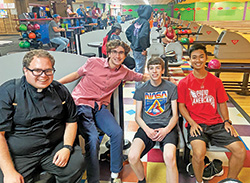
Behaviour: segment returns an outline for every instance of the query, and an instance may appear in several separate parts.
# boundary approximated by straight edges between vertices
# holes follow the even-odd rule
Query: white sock
[[[203,181],[200,183],[205,183]],[[196,183],[199,183],[197,180]]]
[[[119,174],[117,173],[115,173],[111,172],[111,178],[117,178]]]

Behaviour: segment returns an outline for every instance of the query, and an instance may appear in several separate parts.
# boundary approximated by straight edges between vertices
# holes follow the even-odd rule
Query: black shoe
[[[187,171],[190,177],[194,177],[195,175],[194,176],[194,171],[192,165],[192,163],[189,163],[186,167],[186,171]],[[206,156],[205,155],[204,162],[205,165],[210,163],[210,161],[208,157]]]
[[[110,162],[110,150],[107,150],[106,152],[100,155],[100,161],[106,161]]]
[[[216,176],[220,176],[224,174],[224,171],[222,165],[222,161],[217,159],[215,159],[206,167],[205,168],[203,174],[203,179],[206,180],[210,180]]]

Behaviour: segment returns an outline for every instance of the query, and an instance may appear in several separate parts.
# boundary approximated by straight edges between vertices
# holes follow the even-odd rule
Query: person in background
[[[78,15],[78,17],[82,17],[82,19],[80,19],[80,23],[83,24],[85,24],[86,20],[86,13],[83,7],[84,6],[80,4],[78,10],[77,8],[76,12]]]
[[[166,36],[163,38],[162,37],[162,42],[165,44],[172,43],[170,42],[175,42],[177,38],[177,36],[174,29],[173,30],[172,25],[169,24],[167,29],[165,30],[163,34]]]
[[[120,182],[118,175],[123,167],[123,131],[107,107],[109,105],[111,96],[115,89],[120,85],[121,81],[144,81],[148,80],[148,74],[143,75],[135,72],[122,65],[125,58],[130,50],[130,46],[119,40],[112,40],[107,43],[107,52],[108,58],[93,57],[88,59],[86,63],[76,71],[58,80],[63,84],[69,83],[82,77],[80,81],[73,91],[72,95],[77,106],[78,114],[78,123],[79,127],[78,130],[85,140],[85,144],[87,168],[87,179],[88,183],[98,183],[100,179],[100,172],[98,156],[99,152],[99,144],[100,146],[98,128],[110,137],[110,148],[111,156],[110,160],[111,183],[116,183]]]
[[[108,20],[107,17],[107,13],[105,12],[103,12],[101,16],[101,22],[103,26],[104,29],[107,29],[107,24]]]
[[[181,14],[179,10],[177,13],[177,19],[181,19]]]
[[[242,168],[246,155],[246,148],[238,136],[234,128],[230,119],[227,104],[228,97],[221,80],[209,72],[204,68],[206,67],[207,55],[206,47],[201,44],[194,44],[189,50],[190,62],[193,69],[193,72],[181,80],[178,85],[178,100],[180,112],[187,122],[185,126],[188,128],[188,142],[191,144],[193,153],[192,162],[193,170],[198,183],[203,183],[204,160],[206,152],[207,143],[209,142],[213,145],[227,148],[232,153],[229,162],[228,175],[226,177],[236,179]],[[223,169],[217,170],[215,164],[212,164],[209,171],[210,175],[206,175],[206,180],[209,180],[215,176],[223,174]]]
[[[46,171],[55,176],[56,182],[65,183],[80,183],[85,169],[85,161],[80,147],[74,144],[77,132],[77,116],[76,107],[71,95],[65,86],[53,80],[55,71],[54,65],[55,61],[48,51],[35,49],[26,53],[23,59],[23,71],[24,75],[19,79],[13,79],[6,82],[0,86],[0,155],[0,183],[23,183],[34,182],[35,177],[42,171]]]
[[[133,56],[136,64],[135,71],[139,73],[144,73],[145,66],[147,53],[147,48],[150,47],[150,27],[149,20],[153,15],[153,8],[149,5],[143,5],[138,8],[137,12],[139,16],[139,18],[131,25],[127,28],[126,33],[125,31],[128,40],[131,44],[131,48],[133,52]],[[140,83],[136,82],[136,88]]]
[[[135,119],[140,128],[137,130],[128,155],[128,159],[131,167],[139,180],[138,183],[146,183],[143,164],[140,158],[153,148],[156,142],[160,142],[160,147],[163,152],[163,158],[166,165],[166,183],[178,183],[178,173],[176,161],[176,148],[178,141],[178,130],[176,125],[178,120],[177,99],[177,86],[169,81],[162,79],[162,74],[164,74],[165,62],[159,57],[153,57],[148,61],[147,66],[148,72],[150,76],[150,80],[139,86],[136,90],[133,98],[136,100],[136,110]]]
[[[119,25],[122,21],[121,12],[118,12],[118,14],[116,18],[117,23],[119,23]]]
[[[67,48],[67,46],[69,43],[69,39],[61,36],[60,32],[63,31],[65,31],[65,28],[60,28],[58,24],[60,20],[61,17],[57,14],[54,14],[53,17],[53,21],[52,19],[50,23],[49,24],[49,36],[50,42],[54,43],[58,45],[59,45],[56,50],[57,51],[62,51]]]
[[[97,24],[98,23],[98,19],[99,15],[98,11],[94,5],[92,8],[92,22]],[[94,25],[94,27],[97,27],[97,25]]]
[[[68,18],[69,17],[73,17],[78,16],[78,14],[72,11],[72,9],[71,5],[68,4],[67,6],[67,10],[66,10]]]

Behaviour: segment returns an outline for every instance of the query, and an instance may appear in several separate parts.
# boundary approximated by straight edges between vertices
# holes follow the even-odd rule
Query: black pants
[[[64,143],[59,143],[52,152],[42,156],[31,157],[27,158],[28,157],[23,157],[13,158],[13,160],[16,170],[24,177],[25,183],[33,183],[34,181],[35,173],[36,175],[38,169],[41,169],[55,176],[56,180],[57,183],[80,183],[85,169],[85,162],[83,154],[82,156],[82,151],[80,147],[79,146],[75,146],[67,165],[64,167],[59,167],[52,163],[55,153],[62,148],[63,144]],[[3,183],[3,175],[1,169],[0,172],[0,183]]]

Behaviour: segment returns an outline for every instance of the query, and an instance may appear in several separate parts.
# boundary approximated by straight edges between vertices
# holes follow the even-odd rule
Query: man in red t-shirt
[[[209,141],[213,145],[224,147],[228,149],[232,152],[229,162],[228,178],[236,178],[243,166],[246,155],[246,150],[243,144],[237,136],[237,134],[234,129],[230,120],[226,102],[228,98],[222,83],[221,80],[205,70],[205,66],[207,59],[207,52],[205,46],[199,44],[195,44],[189,49],[190,62],[193,68],[193,72],[179,82],[178,89],[178,99],[180,112],[187,122],[185,127],[188,127],[188,140],[192,147],[193,152],[192,165],[197,182],[202,183],[204,166],[204,160],[206,152],[206,146]],[[222,169],[221,172],[213,172],[210,178],[212,178],[220,173],[224,173]],[[220,115],[217,109],[217,104],[220,111]]]

